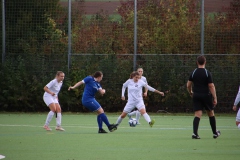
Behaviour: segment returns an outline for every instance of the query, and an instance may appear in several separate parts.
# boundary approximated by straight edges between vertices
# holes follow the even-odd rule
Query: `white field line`
[[[131,127],[119,126],[119,128],[127,128],[142,129],[146,130],[144,129],[165,130],[192,130],[192,126],[177,127],[173,127],[173,125],[156,125],[152,128],[143,126],[135,127]],[[96,124],[96,126],[82,125],[73,124],[71,125],[63,125],[64,128],[90,128],[94,129],[98,128]],[[41,128],[44,126],[30,125],[22,125],[6,124],[0,124],[0,127],[30,127]],[[219,129],[224,130],[237,130],[237,128],[236,127],[228,126],[217,126]],[[210,126],[199,126],[199,129],[204,130],[210,130]],[[54,126],[49,126],[52,127],[56,127]]]
[[[4,159],[6,157],[4,155],[0,155],[0,159]]]

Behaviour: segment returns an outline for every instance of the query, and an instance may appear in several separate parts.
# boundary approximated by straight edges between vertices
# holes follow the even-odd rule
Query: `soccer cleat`
[[[141,125],[141,123],[139,122],[137,122],[137,125]]]
[[[152,127],[154,125],[155,121],[154,119],[149,122],[150,127]]]
[[[52,130],[49,126],[45,125],[44,124],[43,128],[48,131],[51,131]]]
[[[65,131],[62,127],[58,126],[55,128],[55,129],[59,131]]]
[[[129,119],[131,119],[131,115],[128,113],[127,115]]]
[[[192,138],[193,139],[199,139],[201,138],[197,135],[194,135],[193,133]]]
[[[98,133],[109,133],[107,132],[103,129],[99,129]]]
[[[218,134],[213,134],[213,138],[215,139],[221,135],[221,133],[218,129],[216,132]]]
[[[118,124],[110,124],[108,127],[109,131],[112,132],[116,130],[117,130],[117,128]]]
[[[192,139],[200,139],[200,138],[197,134],[196,136],[193,132],[192,137]]]

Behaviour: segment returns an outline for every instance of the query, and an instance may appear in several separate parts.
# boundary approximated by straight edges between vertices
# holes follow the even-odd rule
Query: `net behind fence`
[[[1,26],[1,41],[4,40],[3,33],[5,33],[5,44],[6,50],[2,60],[1,71],[1,88],[0,105],[2,110],[7,110],[12,107],[12,110],[21,110],[18,106],[27,106],[24,110],[40,111],[44,105],[42,98],[43,86],[54,77],[57,70],[65,71],[66,77],[61,96],[63,108],[68,111],[82,111],[81,98],[81,88],[72,94],[67,91],[67,87],[97,70],[102,70],[104,74],[102,84],[107,90],[106,96],[98,98],[107,111],[121,111],[125,103],[120,100],[121,86],[128,78],[134,67],[134,0],[115,0],[105,1],[77,0],[71,1],[71,10],[69,8],[67,0],[50,0],[46,1],[32,0],[5,0],[5,24],[6,30],[2,32],[3,22]],[[180,1],[170,0],[137,0],[137,11],[137,67],[142,67],[150,85],[164,91],[171,90],[163,99],[155,94],[150,93],[145,101],[149,111],[166,110],[172,112],[187,112],[191,109],[191,100],[186,90],[186,82],[191,71],[196,67],[195,60],[200,53],[201,27],[201,1],[184,0]],[[239,26],[240,20],[240,0],[205,0],[205,13],[204,52],[207,58],[207,68],[212,72],[217,91],[219,102],[217,111],[226,112],[230,111],[238,89],[239,75],[238,69],[239,65],[240,41],[240,30]],[[68,35],[69,29],[68,14],[71,11],[71,44]],[[30,88],[30,92],[25,92],[24,88]],[[4,13],[1,12],[1,19]]]
[[[137,55],[137,66],[144,68],[144,75],[147,78],[149,85],[161,91],[169,91],[163,99],[158,95],[149,92],[149,97],[144,99],[149,111],[153,111],[164,110],[170,112],[185,112],[192,111],[191,99],[186,89],[186,83],[192,71],[197,67],[196,62],[197,55],[153,55]],[[132,71],[132,63],[133,55],[86,55],[74,55],[72,58],[72,65],[71,72],[78,71],[78,80],[82,79],[87,75],[93,73],[97,70],[103,71],[104,75],[102,86],[106,89],[108,93],[105,99],[109,99],[109,103],[105,104],[105,106],[112,107],[116,104],[121,108],[124,106],[120,104],[121,98],[121,88],[123,83],[128,79],[130,74]],[[239,72],[238,68],[240,64],[239,55],[206,55],[207,61],[206,67],[212,74],[218,97],[218,104],[217,111],[226,112],[230,111],[238,91],[239,81]],[[112,109],[116,111],[116,107]]]

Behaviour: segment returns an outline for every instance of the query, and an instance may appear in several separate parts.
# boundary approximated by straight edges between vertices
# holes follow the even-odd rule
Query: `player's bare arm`
[[[216,94],[215,85],[213,83],[209,83],[208,86],[211,93],[213,97],[213,104],[216,105],[217,103],[217,98]]]
[[[189,81],[187,83],[187,90],[189,93],[192,98],[193,93],[192,88],[192,83],[193,82]]]
[[[75,86],[71,86],[67,89],[69,90],[74,89],[78,87],[84,83],[83,81],[79,81],[79,82],[74,85]]]

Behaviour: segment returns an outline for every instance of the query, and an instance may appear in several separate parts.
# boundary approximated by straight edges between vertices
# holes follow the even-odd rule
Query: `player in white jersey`
[[[131,113],[128,113],[128,117],[131,118],[131,116],[136,115],[137,124],[139,125],[141,123],[139,121],[141,114],[138,110],[134,110],[136,111],[132,111]],[[147,84],[148,84],[147,81],[146,77],[143,76],[143,68],[138,68],[137,71],[139,73],[140,79],[141,80],[145,82]],[[147,94],[148,90],[146,86],[144,90],[145,90],[145,91],[143,95],[145,97],[147,97]]]
[[[240,88],[239,86],[239,90],[234,103],[233,110],[236,111],[237,111],[237,106],[240,100]],[[239,108],[237,113],[236,120],[236,124],[240,130],[240,110]]]
[[[50,111],[47,116],[45,124],[43,128],[47,130],[47,131],[51,131],[52,130],[49,126],[49,124],[51,121],[55,113],[57,113],[56,124],[56,130],[60,131],[64,131],[64,130],[61,126],[61,121],[62,117],[61,112],[61,108],[58,99],[58,94],[62,86],[65,74],[61,71],[57,71],[55,79],[54,79],[47,84],[44,88],[45,94],[44,92],[43,99],[44,101],[47,106],[49,107]]]
[[[146,83],[139,79],[139,73],[135,71],[131,74],[130,79],[129,79],[123,84],[122,91],[122,100],[125,100],[125,96],[124,96],[126,88],[128,88],[128,101],[122,113],[118,118],[116,124],[118,124],[119,125],[125,117],[126,117],[127,113],[131,112],[135,107],[138,109],[150,126],[151,128],[155,122],[155,120],[151,120],[150,116],[147,114],[143,100],[142,92],[142,88],[145,87],[147,87],[149,91],[151,91],[159,94],[164,97],[164,93],[157,90],[146,84]],[[131,78],[132,76],[132,80]]]

